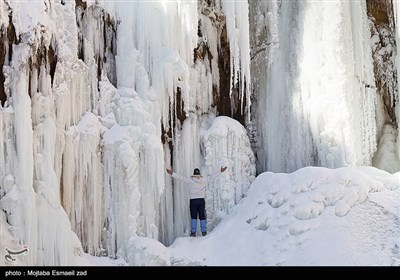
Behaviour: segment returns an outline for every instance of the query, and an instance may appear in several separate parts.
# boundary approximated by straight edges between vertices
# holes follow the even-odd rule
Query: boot
[[[201,231],[203,236],[207,235],[206,222],[206,220],[200,220]]]
[[[192,237],[196,236],[197,226],[197,219],[191,219],[191,232],[190,236]]]

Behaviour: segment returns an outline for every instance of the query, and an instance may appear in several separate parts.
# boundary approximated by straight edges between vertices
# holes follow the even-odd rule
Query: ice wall
[[[28,5],[18,2],[1,0],[0,4],[1,44],[0,63],[3,67],[0,79],[4,84],[0,92],[0,206],[6,213],[5,218],[12,235],[20,245],[29,245],[29,254],[21,261],[29,265],[72,265],[82,250],[94,255],[103,255],[131,259],[132,241],[138,236],[156,239],[168,245],[178,236],[184,235],[188,227],[188,204],[187,189],[175,185],[165,173],[165,166],[171,166],[183,172],[192,168],[190,164],[219,169],[216,158],[230,160],[232,155],[217,151],[201,150],[201,124],[203,119],[218,113],[216,104],[219,99],[221,37],[231,50],[227,60],[232,66],[223,75],[228,77],[228,89],[240,93],[239,111],[241,115],[250,103],[249,94],[250,85],[247,3],[212,2],[219,17],[218,25],[213,17],[202,14],[202,40],[209,50],[209,57],[194,57],[198,44],[199,7],[196,1],[76,1],[44,0]],[[237,179],[234,174],[220,187],[235,189],[214,208],[226,212],[244,196],[254,175],[250,165]],[[230,142],[246,143],[244,129],[233,128],[226,136]],[[224,143],[224,138],[212,139],[210,135],[206,143]],[[253,164],[252,154],[247,151],[245,162]],[[224,26],[228,36],[223,37],[218,26]],[[229,167],[237,171],[239,165],[231,162]]]
[[[376,125],[375,116],[376,98],[370,42],[370,34],[366,12],[366,4],[362,2],[340,1],[321,2],[309,1],[271,1],[261,6],[264,10],[259,21],[267,23],[267,70],[262,74],[266,81],[266,87],[258,97],[257,112],[259,148],[258,153],[258,170],[269,170],[279,172],[290,172],[304,166],[319,165],[333,168],[343,166],[370,165],[376,146]]]
[[[231,67],[232,82],[242,89],[242,99],[249,98],[250,79],[248,50],[249,46],[247,27],[247,4],[234,4],[216,1],[207,7],[197,5],[195,1],[179,2],[148,2],[134,1],[121,3],[104,1],[102,5],[118,18],[116,70],[118,79],[115,90],[106,81],[102,81],[100,89],[102,122],[112,129],[124,129],[124,137],[105,142],[105,150],[104,160],[106,164],[105,181],[109,211],[110,235],[108,250],[118,252],[126,250],[130,233],[160,239],[165,244],[171,244],[175,237],[186,234],[189,226],[188,195],[186,187],[171,180],[165,173],[164,164],[182,174],[191,174],[194,167],[204,165],[204,152],[200,150],[201,143],[200,128],[203,116],[217,114],[215,103],[217,98],[220,79],[218,65],[221,45],[220,41],[219,24],[223,24],[221,7],[225,7],[225,11],[229,11],[229,17],[239,16],[227,26],[229,40],[236,52],[232,52],[231,60],[237,67]],[[198,55],[200,44],[205,44],[208,51],[204,57]],[[127,192],[126,196],[118,194],[112,190],[120,187]],[[201,24],[202,42],[198,42],[198,24],[201,20]],[[126,159],[119,163],[121,155],[125,158],[130,154],[133,159]],[[105,134],[106,140],[111,136],[109,131]],[[225,207],[225,211],[237,202]],[[120,207],[115,205],[129,205],[129,207]],[[127,217],[133,220],[126,224]],[[119,171],[119,164],[125,169]],[[162,138],[165,145],[160,146]],[[254,174],[249,174],[250,181]]]
[[[108,223],[110,223],[108,249],[111,255],[128,256],[128,242],[133,235],[145,236],[160,240],[166,244],[172,243],[179,230],[179,224],[187,224],[180,218],[175,216],[177,212],[175,208],[178,191],[172,189],[171,183],[165,176],[165,159],[171,156],[171,146],[162,144],[161,139],[173,141],[180,136],[179,124],[175,124],[178,113],[187,112],[202,98],[196,97],[191,85],[198,86],[191,81],[197,72],[193,69],[193,51],[197,42],[197,7],[195,3],[187,2],[147,2],[133,1],[117,3],[103,2],[104,7],[116,15],[118,19],[116,68],[117,76],[116,94],[111,99],[109,92],[110,84],[102,89],[100,94],[106,98],[102,104],[113,103],[105,112],[105,117],[111,128],[105,135],[106,139],[110,138],[111,130],[127,130],[124,137],[105,141],[104,160],[107,166],[105,177],[108,205]],[[115,192],[118,188],[124,193]],[[182,106],[181,110],[176,108]]]
[[[199,167],[207,173],[214,172],[220,168],[219,164],[229,157],[224,150],[217,149],[213,152],[201,148],[205,140],[208,146],[229,140],[224,139],[214,140],[209,139],[204,140],[201,131],[205,129],[204,125],[211,127],[209,118],[213,119],[217,115],[222,113],[230,116],[239,115],[242,121],[245,121],[243,115],[250,116],[250,67],[248,21],[248,2],[216,1],[198,1],[198,19],[199,25],[197,33],[199,37],[194,49],[194,64],[190,61],[190,80],[188,96],[181,90],[183,114],[179,112],[179,103],[175,118],[176,124],[171,134],[174,136],[171,140],[173,147],[171,159],[171,165],[176,172],[187,176],[193,173],[194,167]],[[176,236],[188,235],[190,218],[188,211],[189,198],[186,186],[178,181],[172,181],[174,208],[174,232]],[[217,212],[227,213],[239,200],[235,200],[233,191],[229,190],[229,195],[223,198],[225,203],[221,203],[219,195],[215,195],[215,204],[208,203],[208,215],[210,219],[210,230],[224,214],[218,216]],[[241,183],[233,179],[224,181],[220,189],[222,194],[225,188],[243,188],[243,196],[247,190]],[[243,174],[239,172],[238,176],[248,176],[248,181],[252,181],[254,174],[243,170]],[[240,143],[243,136],[241,133],[231,133],[232,137]],[[240,163],[229,162],[233,171]],[[250,157],[255,155],[246,154],[246,158],[251,163]],[[178,96],[173,102],[179,102]],[[229,67],[225,68],[227,62]],[[230,97],[224,100],[225,96]]]
[[[82,251],[74,249],[81,246],[71,228],[71,224],[60,203],[60,189],[59,156],[60,148],[58,140],[57,118],[55,114],[57,90],[52,86],[54,75],[52,64],[54,44],[57,39],[52,36],[55,29],[59,27],[54,19],[57,11],[64,8],[51,2],[36,2],[29,6],[21,5],[17,2],[8,2],[0,1],[2,30],[8,30],[9,34],[2,34],[4,56],[3,73],[5,80],[2,86],[7,99],[1,110],[1,143],[0,156],[1,168],[0,173],[1,195],[0,206],[5,213],[10,232],[19,246],[27,246],[29,251],[21,260],[28,265],[72,265],[74,257]],[[66,17],[71,16],[74,20],[74,14],[60,13]],[[60,48],[59,56],[67,55]],[[25,17],[29,11],[30,18]]]

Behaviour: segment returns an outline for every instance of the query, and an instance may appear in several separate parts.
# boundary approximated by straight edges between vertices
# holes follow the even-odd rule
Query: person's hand
[[[220,172],[221,170],[221,174],[222,173],[228,168],[226,167],[221,167]]]
[[[173,174],[173,170],[172,169],[168,169],[167,167],[166,172],[171,175]]]

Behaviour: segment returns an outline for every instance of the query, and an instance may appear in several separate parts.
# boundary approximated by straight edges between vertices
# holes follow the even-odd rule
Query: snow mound
[[[290,174],[266,172],[258,176],[251,186],[247,196],[232,211],[208,236],[200,238],[179,238],[171,246],[171,263],[178,265],[270,265],[276,266],[285,265],[395,265],[398,258],[400,241],[399,207],[400,191],[400,172],[392,175],[384,171],[369,167],[330,169],[319,167],[307,167]]]
[[[382,135],[379,142],[378,149],[373,159],[373,166],[378,167],[376,168],[382,169],[390,173],[394,173],[400,171],[400,161],[397,155],[396,143],[397,132],[396,128],[390,125],[385,125],[382,131]]]
[[[139,237],[131,237],[129,241],[128,257],[130,265],[139,266],[166,266],[170,265],[170,258],[168,249],[166,247],[156,240],[144,237]]]

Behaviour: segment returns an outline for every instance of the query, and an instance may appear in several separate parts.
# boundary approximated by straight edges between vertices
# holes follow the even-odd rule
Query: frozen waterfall
[[[351,1],[273,0],[238,1],[222,0],[174,1],[40,0],[27,3],[10,0],[0,0],[0,202],[1,250],[7,247],[17,250],[24,246],[29,247],[29,253],[18,258],[17,265],[74,265],[84,252],[92,255],[122,258],[133,265],[146,263],[140,258],[147,253],[135,249],[146,243],[159,249],[172,244],[175,238],[189,235],[188,189],[167,175],[164,169],[171,168],[183,175],[190,175],[197,166],[205,175],[227,165],[227,171],[213,181],[207,189],[206,200],[209,230],[215,228],[247,194],[256,175],[265,171],[291,172],[306,166],[338,167],[372,165],[394,172],[398,171],[398,131],[396,122],[387,125],[386,108],[377,90],[374,57],[387,54],[389,63],[395,54],[393,43],[383,46],[368,16],[366,2]],[[389,94],[392,104],[398,104],[398,95],[393,86]],[[165,251],[154,263],[171,264]],[[394,1],[394,14],[397,23],[399,4]],[[389,166],[386,162],[390,157],[397,164]],[[392,105],[399,119],[398,106]],[[395,40],[400,38],[396,29]]]

